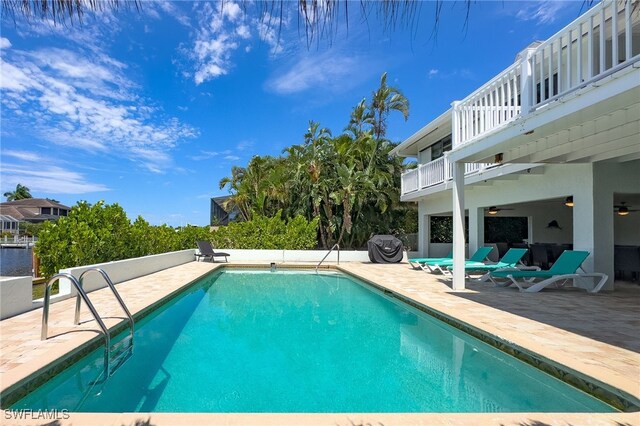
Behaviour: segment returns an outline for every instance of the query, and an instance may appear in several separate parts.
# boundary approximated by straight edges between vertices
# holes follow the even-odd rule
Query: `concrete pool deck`
[[[538,354],[545,359],[591,378],[609,388],[619,390],[640,401],[640,291],[632,287],[608,294],[591,295],[582,290],[564,289],[525,294],[509,288],[495,288],[489,284],[470,283],[465,291],[453,291],[442,277],[412,269],[407,263],[387,265],[353,262],[340,264],[339,269],[412,300],[415,304],[460,321],[523,350]],[[550,413],[422,414],[176,414],[156,413],[92,414],[70,413],[68,419],[58,418],[61,424],[131,424],[137,421],[152,424],[376,424],[525,424],[530,425],[553,424],[640,424],[640,412],[607,414]],[[89,341],[99,338],[99,333],[86,308],[82,312],[82,325],[73,327],[74,298],[51,305],[49,331],[50,338],[45,342],[40,341],[41,308],[0,321],[0,388],[3,392],[21,387],[21,381],[55,361],[70,356]],[[192,262],[116,285],[119,292],[133,314],[140,312],[212,270],[225,265],[200,262]],[[123,314],[107,288],[91,292],[91,297],[109,328],[122,321]],[[45,418],[14,419],[12,411],[4,411],[1,424],[20,424],[49,423]],[[247,262],[231,262],[227,265],[247,265]]]

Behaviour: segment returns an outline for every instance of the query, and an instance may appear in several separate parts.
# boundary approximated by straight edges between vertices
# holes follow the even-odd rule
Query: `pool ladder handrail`
[[[67,273],[59,273],[50,278],[45,285],[45,289],[41,335],[41,340],[47,340],[48,336],[48,323],[51,289],[51,285],[61,278],[67,278],[73,284],[77,291],[76,308],[74,324],[79,325],[80,299],[84,300],[92,315],[98,324],[103,334],[105,340],[104,351],[104,376],[105,380],[111,376],[128,358],[133,352],[133,341],[134,323],[133,318],[120,296],[108,275],[101,268],[90,268],[82,273],[79,281],[74,275]],[[96,271],[101,274],[116,297],[121,306],[127,315],[130,325],[130,335],[117,344],[112,349],[110,333],[108,329],[83,288],[82,283],[85,274],[91,271]],[[129,343],[125,350],[119,353],[112,359],[111,353],[113,349],[117,349],[127,343]],[[111,370],[111,363],[118,361],[115,368]]]
[[[329,250],[322,259],[316,266],[315,271],[317,273],[320,266],[324,261],[331,253],[336,247],[337,249],[337,264],[339,264],[340,260],[340,247],[338,243],[335,243]]]

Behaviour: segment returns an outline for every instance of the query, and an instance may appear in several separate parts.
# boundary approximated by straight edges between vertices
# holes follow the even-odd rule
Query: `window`
[[[51,214],[51,209],[52,211],[51,207],[42,207],[41,210],[41,214]]]
[[[55,215],[59,215],[59,209],[57,208],[52,208],[52,214]]]
[[[60,216],[67,216],[68,212],[69,211],[65,209],[61,209],[59,210]]]
[[[450,151],[452,147],[452,139],[451,134],[437,142],[431,146],[431,159],[434,160],[439,158],[443,156],[445,152]]]
[[[453,221],[451,216],[430,216],[430,243],[453,243]],[[465,240],[468,241],[468,217],[465,217]]]

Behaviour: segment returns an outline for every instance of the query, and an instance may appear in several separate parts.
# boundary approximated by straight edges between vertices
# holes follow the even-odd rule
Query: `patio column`
[[[574,195],[573,219],[574,225],[573,235],[574,245],[574,250],[582,250],[589,251],[590,255],[583,264],[583,269],[588,272],[601,272],[606,274],[610,277],[602,290],[613,290],[614,274],[614,224],[613,201],[613,190],[607,183],[606,170],[601,170],[597,165],[593,165],[591,179],[585,179]]]
[[[472,207],[470,206],[468,210],[469,212],[469,254],[475,253],[477,249],[484,246],[484,207]]]
[[[427,213],[426,204],[423,200],[418,203],[418,216],[419,220],[418,229],[418,247],[419,257],[428,257],[429,253],[430,229],[430,219]]]
[[[453,185],[452,189],[453,201],[453,263],[454,268],[452,289],[457,290],[465,289],[465,237],[464,233],[465,223],[464,192],[464,180],[465,164],[462,162],[453,162]]]

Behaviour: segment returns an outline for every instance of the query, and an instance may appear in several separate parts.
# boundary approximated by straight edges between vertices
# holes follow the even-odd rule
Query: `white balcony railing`
[[[430,187],[452,180],[453,174],[453,163],[449,162],[446,155],[428,163],[419,165],[418,168],[410,170],[402,174],[401,185],[401,193],[402,195]],[[465,175],[468,175],[483,171],[489,168],[496,166],[498,164],[486,163],[465,163]]]
[[[412,169],[402,174],[401,179],[401,188],[402,194],[408,193],[410,192],[417,191],[419,187],[418,180],[418,169]]]
[[[617,71],[640,61],[640,12],[640,0],[604,0],[544,42],[521,53],[515,63],[461,101],[453,103],[452,131],[454,148],[506,125],[520,116],[525,115],[569,93],[584,87]]]
[[[437,159],[425,164],[421,164],[418,169],[419,175],[420,188],[424,188],[435,185],[444,181],[446,177],[445,176],[445,157],[441,157]]]

